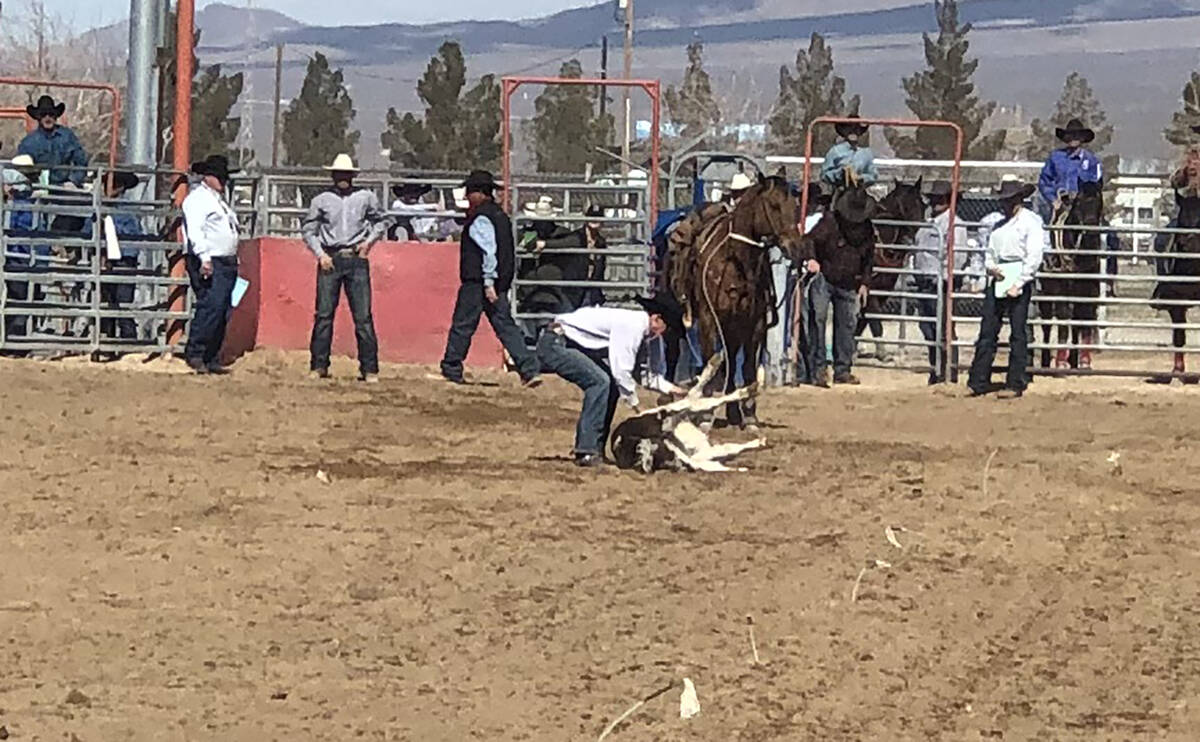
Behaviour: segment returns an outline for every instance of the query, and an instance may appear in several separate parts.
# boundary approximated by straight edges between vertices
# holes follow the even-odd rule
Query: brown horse
[[[1044,344],[1049,345],[1052,325],[1057,328],[1057,340],[1060,345],[1093,345],[1098,334],[1097,327],[1057,323],[1076,321],[1096,321],[1101,278],[1078,279],[1044,277],[1041,281],[1041,293],[1046,296],[1063,298],[1039,302],[1039,311],[1043,320],[1042,334]],[[1101,232],[1064,229],[1051,234],[1052,245],[1057,249],[1047,253],[1043,268],[1046,273],[1099,274],[1101,266]],[[1098,226],[1102,224],[1104,204],[1100,184],[1081,183],[1079,192],[1072,202],[1063,226]],[[1066,348],[1059,348],[1055,355],[1054,366],[1059,369],[1075,367],[1089,369],[1092,364],[1090,348],[1084,347],[1074,353]],[[1049,366],[1049,348],[1042,352],[1042,366]],[[1074,250],[1090,254],[1073,254]]]
[[[778,321],[768,249],[771,244],[777,244],[786,254],[795,255],[800,248],[801,238],[798,228],[798,212],[788,184],[782,176],[762,179],[745,193],[732,211],[710,212],[710,217],[696,233],[692,244],[685,254],[673,256],[671,284],[677,296],[694,316],[698,326],[701,354],[707,361],[720,351],[724,354],[724,389],[728,394],[736,387],[735,369],[740,353],[745,382],[754,383],[768,329]],[[756,413],[753,401],[730,406],[727,416],[730,422],[744,426],[756,424]]]
[[[913,222],[924,222],[925,204],[922,194],[923,179],[919,177],[915,183],[909,184],[897,180],[893,189],[880,201],[874,220]],[[899,269],[903,267],[909,254],[907,250],[890,247],[894,245],[913,245],[918,226],[880,225],[875,227],[877,237],[874,258],[874,268]],[[867,319],[865,315],[882,313],[889,298],[875,292],[893,292],[901,276],[897,273],[875,270],[869,282],[870,291],[865,309],[861,314],[855,334],[860,337],[868,327],[876,340],[883,337],[882,321],[876,319]]]

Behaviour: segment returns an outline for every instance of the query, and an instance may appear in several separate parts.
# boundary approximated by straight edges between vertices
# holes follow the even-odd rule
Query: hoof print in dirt
[[[277,701],[286,700],[288,697],[288,691],[277,691],[272,694],[270,698]]]

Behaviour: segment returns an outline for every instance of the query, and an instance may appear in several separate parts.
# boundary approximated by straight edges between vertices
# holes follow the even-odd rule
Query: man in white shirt
[[[643,311],[604,307],[587,307],[556,317],[539,338],[537,356],[543,367],[581,388],[584,394],[582,411],[577,425],[574,452],[576,464],[582,467],[602,466],[617,402],[621,398],[635,411],[639,409],[635,378],[637,374],[639,354],[647,340],[662,336],[669,324],[678,330],[682,330],[682,312],[665,299],[638,299]],[[640,376],[644,387],[665,393],[681,394],[682,390],[657,373],[643,372]]]
[[[913,267],[917,273],[914,279],[914,289],[927,298],[916,299],[918,313],[923,319],[918,326],[925,340],[929,343],[928,352],[930,367],[929,385],[943,382],[939,360],[937,319],[938,309],[939,281],[944,281],[946,276],[946,245],[949,232],[950,202],[952,187],[948,181],[940,180],[931,183],[927,196],[930,204],[932,220],[931,225],[921,228],[916,234]],[[954,232],[955,260],[955,286],[959,285],[959,272],[966,268],[969,259],[967,230],[961,224],[956,224]]]
[[[231,298],[238,275],[237,251],[239,242],[239,229],[236,214],[223,197],[230,178],[229,162],[223,155],[214,155],[192,165],[191,172],[202,180],[192,188],[182,205],[187,250],[185,261],[195,298],[194,313],[189,329],[185,357],[190,368],[198,374],[223,374],[227,372],[218,359],[231,309]]]
[[[1000,396],[1007,398],[1020,398],[1027,386],[1028,346],[1028,315],[1036,274],[1041,265],[1046,242],[1046,232],[1041,217],[1023,204],[1035,191],[1037,187],[1006,180],[996,194],[1004,208],[1001,219],[992,224],[985,254],[985,267],[990,279],[985,289],[981,326],[967,385],[975,396],[990,392],[992,366],[996,354],[999,332],[1005,313],[1010,317],[1010,350],[1005,391]],[[997,297],[996,284],[1005,279],[1006,271],[1016,274],[1019,269],[1019,274],[1002,296]]]

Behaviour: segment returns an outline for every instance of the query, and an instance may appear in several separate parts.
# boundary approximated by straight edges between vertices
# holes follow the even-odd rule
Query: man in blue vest
[[[507,294],[513,283],[516,265],[514,235],[511,221],[493,198],[498,186],[490,172],[476,169],[463,183],[469,208],[461,239],[460,266],[461,285],[457,297],[444,356],[441,362],[441,375],[452,383],[464,383],[464,363],[481,316],[486,315],[495,333],[517,367],[523,386],[532,387],[539,385],[540,364],[533,351],[526,347],[524,337],[513,318]]]

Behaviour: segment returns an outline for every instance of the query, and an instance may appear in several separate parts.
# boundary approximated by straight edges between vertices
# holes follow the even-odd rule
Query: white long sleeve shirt
[[[642,311],[605,307],[585,307],[570,313],[556,316],[555,321],[567,339],[588,350],[607,350],[610,371],[618,386],[623,400],[632,407],[639,405],[634,374],[640,349],[649,337],[649,315]],[[673,385],[664,377],[656,373],[644,372],[642,382],[646,388],[665,393],[673,390]]]
[[[985,227],[991,226],[985,256],[985,266],[989,271],[1002,263],[1022,262],[1022,273],[1017,287],[1021,288],[1033,281],[1042,263],[1046,242],[1046,232],[1041,217],[1032,210],[1022,207],[1016,215],[1004,221],[999,221],[992,214],[985,218],[984,223]]]
[[[236,214],[217,191],[202,183],[191,190],[182,204],[185,238],[191,252],[203,261],[216,257],[236,256],[239,240],[239,229]]]
[[[926,276],[944,276],[946,243],[949,230],[950,211],[947,209],[933,219],[930,226],[920,228],[914,238],[915,246],[920,249],[914,253],[914,268]],[[954,232],[955,258],[955,270],[962,271],[968,264],[972,256],[968,251],[968,234],[966,228],[961,225],[961,220],[957,220]]]

